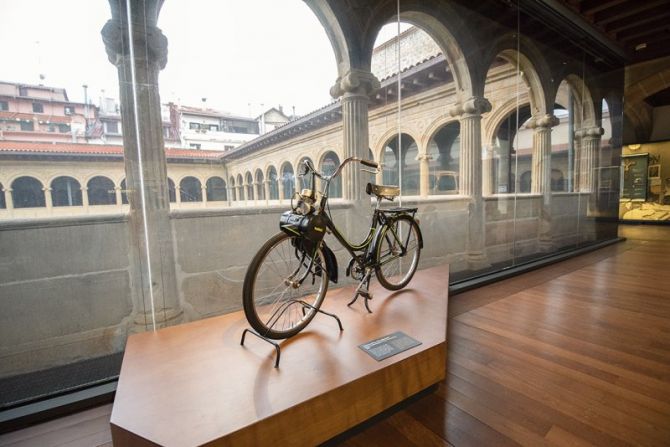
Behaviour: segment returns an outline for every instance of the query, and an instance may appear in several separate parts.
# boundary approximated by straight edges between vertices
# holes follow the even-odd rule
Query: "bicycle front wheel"
[[[311,257],[303,248],[299,238],[283,233],[279,233],[266,242],[253,259],[246,274],[243,287],[243,306],[246,317],[250,325],[262,336],[273,339],[284,339],[297,334],[312,320],[324,299],[328,285],[328,276],[325,259],[320,247]]]
[[[375,270],[377,278],[382,286],[389,290],[398,290],[406,286],[412,278],[418,266],[420,254],[420,240],[418,226],[414,219],[407,215],[400,215],[382,230],[376,248],[376,261]]]

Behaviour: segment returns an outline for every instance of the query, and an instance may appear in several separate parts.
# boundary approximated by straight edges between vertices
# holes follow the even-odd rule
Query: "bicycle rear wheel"
[[[418,266],[420,254],[420,239],[418,226],[414,219],[407,215],[399,216],[383,229],[376,247],[376,258],[375,273],[381,285],[388,290],[398,290],[406,286],[412,278]]]
[[[310,322],[323,302],[328,286],[328,278],[325,259],[321,247],[317,249],[313,259],[301,249],[300,239],[295,236],[290,236],[282,232],[269,239],[254,257],[246,273],[243,289],[243,306],[246,317],[250,325],[262,336],[273,339],[284,339],[297,334]]]

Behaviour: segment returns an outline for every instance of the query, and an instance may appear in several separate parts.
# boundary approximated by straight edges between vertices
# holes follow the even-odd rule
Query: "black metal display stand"
[[[243,332],[241,338],[240,345],[244,346],[245,337],[247,333],[250,333],[272,345],[275,349],[276,353],[276,358],[274,367],[278,368],[279,366],[281,351],[280,347],[278,343],[259,334],[254,330],[250,328],[246,328]],[[299,301],[303,306],[303,313],[305,312],[304,308],[307,307],[312,309],[319,313],[329,316],[333,318],[337,321],[340,331],[343,331],[343,327],[340,319],[337,315],[318,309],[311,305],[303,301]]]

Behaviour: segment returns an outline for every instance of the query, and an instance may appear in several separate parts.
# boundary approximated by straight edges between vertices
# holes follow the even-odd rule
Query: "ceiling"
[[[588,23],[617,44],[628,54],[631,64],[670,55],[670,0],[559,0],[567,7],[584,18]]]

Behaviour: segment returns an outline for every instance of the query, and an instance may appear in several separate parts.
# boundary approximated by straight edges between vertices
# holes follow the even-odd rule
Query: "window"
[[[259,168],[256,172],[255,176],[256,184],[257,184],[258,198],[260,200],[265,200],[265,187],[264,182],[263,173]]]
[[[214,124],[210,124],[209,126],[209,130],[212,131],[219,131],[219,125]]]
[[[248,171],[245,176],[246,184],[246,189],[247,193],[246,194],[247,200],[254,200],[255,197],[254,192],[254,184],[252,174]]]
[[[116,204],[115,184],[109,178],[102,176],[96,176],[89,180],[87,184],[89,205],[112,205]]]
[[[6,208],[6,204],[5,193],[2,183],[0,183],[0,209],[4,209]]]
[[[67,115],[73,115],[75,112],[75,107],[73,106],[65,106],[64,109],[64,114]]]
[[[429,168],[429,189],[428,194],[432,195],[453,194],[458,193],[458,184],[460,149],[460,122],[452,122],[445,125],[437,131],[431,139],[427,148]]]
[[[400,185],[399,179],[402,178],[401,193],[404,195],[419,195],[419,161],[417,160],[418,150],[417,144],[412,137],[406,134],[401,134],[400,169],[398,159],[398,136],[393,137],[386,145],[383,151],[382,157],[383,171],[383,183],[386,185]]]
[[[20,124],[20,130],[23,131],[34,131],[34,122],[32,121],[21,121]]]
[[[268,174],[267,174],[269,185],[268,184],[269,196],[269,200],[279,200],[278,180],[277,171],[272,165],[268,170]]]
[[[224,147],[224,151],[228,151],[234,149],[234,146],[230,145],[225,145]]]
[[[8,102],[6,101],[0,101],[0,111],[7,111],[8,109]]]
[[[336,171],[340,164],[337,154],[333,152],[329,152],[324,155],[320,168],[318,169],[326,175],[332,175]],[[332,198],[342,198],[342,177],[339,175],[332,179],[329,188],[328,195]]]
[[[19,87],[19,95],[22,96],[27,96],[28,94],[28,89],[25,87]]]
[[[235,179],[236,178],[232,177],[230,179],[230,186],[231,200],[233,201],[237,201],[237,196],[235,186],[236,186]]]
[[[197,150],[201,149],[201,144],[191,143],[190,142],[189,147],[193,149],[199,149]]]
[[[122,204],[129,204],[127,192],[127,188],[126,181],[124,178],[121,182],[120,186],[121,190],[121,200]]]
[[[207,190],[207,201],[227,201],[227,191],[225,182],[222,178],[218,177],[212,177],[207,180],[206,186]]]
[[[202,193],[201,182],[196,177],[188,176],[181,180],[180,185],[180,194],[181,202],[202,202]]]
[[[289,199],[293,196],[295,189],[295,178],[293,169],[290,163],[286,162],[282,167],[282,180],[283,194],[282,199]]]
[[[24,208],[45,207],[45,197],[42,184],[36,179],[32,177],[24,176],[13,181],[11,185],[14,208]]]
[[[104,122],[104,125],[106,133],[111,134],[118,134],[119,132],[119,123],[115,121],[106,121],[108,122]]]
[[[176,190],[174,181],[172,179],[168,178],[168,188],[169,202],[171,203],[175,203],[176,201]]]
[[[69,133],[71,130],[71,126],[68,124],[58,124],[59,132],[62,133]]]
[[[189,123],[189,129],[194,130],[199,130],[201,127],[200,123],[190,122]]]
[[[71,177],[63,176],[55,179],[51,182],[51,189],[52,203],[54,207],[67,206],[82,206],[82,195],[80,182]]]
[[[44,108],[42,103],[37,103],[37,102],[32,104],[32,109],[34,113],[42,113],[44,112]]]

